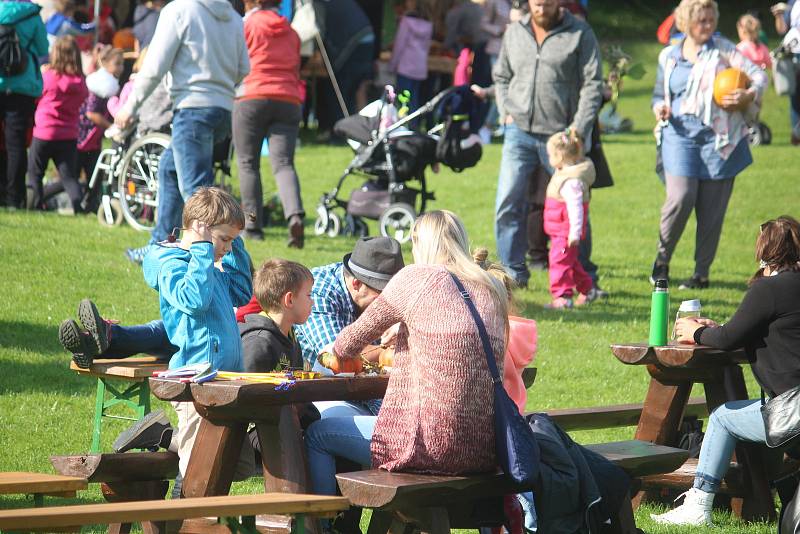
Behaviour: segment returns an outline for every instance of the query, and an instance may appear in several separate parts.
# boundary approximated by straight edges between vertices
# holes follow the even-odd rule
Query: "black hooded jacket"
[[[282,362],[294,368],[302,368],[303,362],[300,346],[294,337],[293,332],[290,332],[290,337],[285,336],[280,330],[277,324],[270,318],[261,314],[252,314],[245,316],[245,323],[238,323],[242,342],[244,367],[244,372],[271,372],[280,367]]]

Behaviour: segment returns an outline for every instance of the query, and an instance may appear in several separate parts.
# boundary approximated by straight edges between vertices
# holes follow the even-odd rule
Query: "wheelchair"
[[[158,170],[161,157],[172,140],[169,134],[157,132],[151,132],[136,138],[129,133],[123,143],[116,143],[110,148],[102,150],[88,184],[88,191],[95,191],[99,188],[101,195],[97,214],[98,220],[102,225],[113,226],[121,224],[123,220],[138,231],[150,231],[155,225],[157,215],[156,211],[158,203]],[[228,138],[215,146],[213,160],[215,180],[213,184],[230,192],[232,141]]]

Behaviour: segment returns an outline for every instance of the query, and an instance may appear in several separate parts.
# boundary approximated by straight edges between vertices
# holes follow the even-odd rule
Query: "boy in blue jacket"
[[[212,187],[205,187],[197,190],[186,202],[182,216],[183,236],[174,243],[164,242],[154,247],[145,258],[143,265],[145,281],[159,292],[160,311],[169,340],[179,350],[171,357],[169,366],[172,370],[189,364],[209,362],[215,370],[243,372],[242,346],[233,307],[246,304],[253,293],[250,269],[250,258],[239,235],[245,224],[244,214],[238,202],[224,190]],[[184,475],[201,420],[192,403],[172,403],[178,415],[178,429],[173,439],[173,447],[177,445],[180,473]]]

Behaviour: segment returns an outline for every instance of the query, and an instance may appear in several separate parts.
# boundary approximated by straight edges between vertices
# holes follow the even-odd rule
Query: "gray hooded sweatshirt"
[[[142,67],[135,80],[134,88],[124,107],[135,115],[144,101],[167,74],[171,75],[170,95],[174,109],[216,107],[232,110],[236,86],[249,72],[250,66],[243,28],[243,20],[227,0],[173,0],[162,9]]]
[[[516,126],[523,130],[537,134],[550,135],[569,127],[575,128],[584,140],[588,137],[602,102],[602,66],[597,40],[589,25],[568,13],[564,12],[560,23],[550,31],[541,44],[536,42],[530,22],[530,14],[509,26],[504,35],[500,53],[493,71],[497,103],[502,114],[511,116]]]

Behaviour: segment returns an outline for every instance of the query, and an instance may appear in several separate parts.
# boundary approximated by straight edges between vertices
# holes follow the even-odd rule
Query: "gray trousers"
[[[275,179],[286,219],[294,215],[304,216],[299,180],[294,165],[294,154],[301,116],[301,105],[277,100],[259,98],[236,101],[234,105],[232,131],[239,172],[242,206],[246,213],[254,213],[255,220],[246,219],[246,230],[260,232],[263,227],[263,194],[260,172],[261,150],[264,137],[268,137],[269,155],[273,175]]]
[[[734,184],[734,179],[704,180],[666,174],[666,199],[661,211],[659,242],[656,261],[660,264],[668,264],[684,230],[693,209],[697,220],[695,255],[695,274],[707,279],[719,243],[725,214]]]

